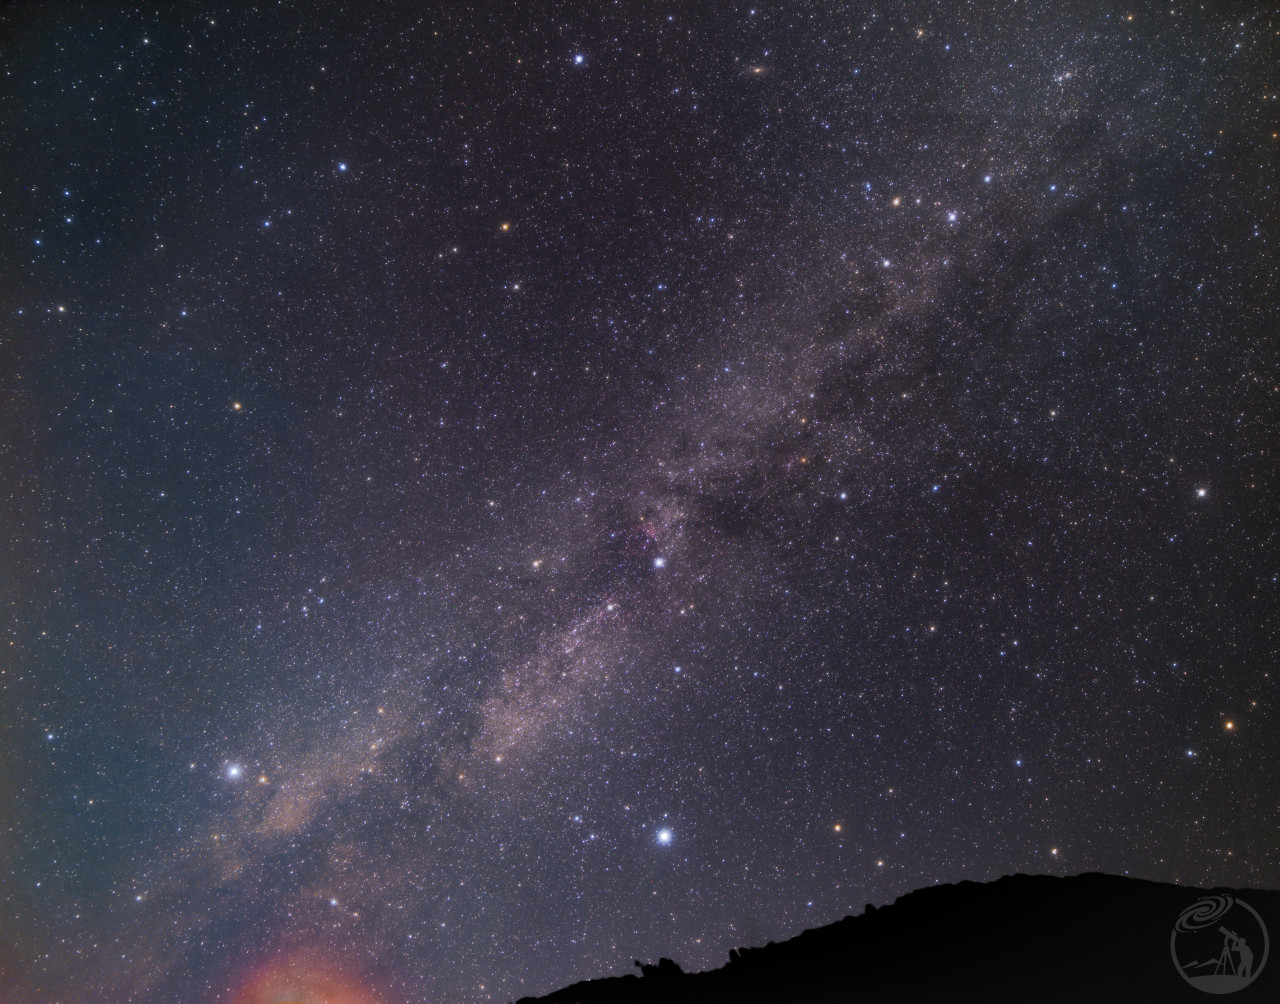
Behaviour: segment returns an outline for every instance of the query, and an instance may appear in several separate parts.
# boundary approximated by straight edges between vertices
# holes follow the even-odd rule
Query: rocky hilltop
[[[864,912],[778,943],[732,951],[725,967],[689,974],[668,958],[651,965],[636,961],[640,974],[581,982],[541,998],[523,998],[518,1004],[638,1004],[642,1002],[895,1002],[1082,1002],[1204,1002],[1225,991],[1233,1004],[1280,1000],[1280,960],[1270,959],[1270,937],[1280,933],[1280,892],[1225,889],[1205,890],[1101,874],[1062,877],[1015,875],[984,884],[970,882],[920,889],[881,909],[869,905]],[[1175,938],[1175,927],[1191,906],[1215,896],[1186,922]]]

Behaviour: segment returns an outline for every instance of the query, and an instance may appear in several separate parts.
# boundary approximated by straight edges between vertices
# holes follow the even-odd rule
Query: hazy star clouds
[[[12,822],[0,837],[0,978],[17,1003],[75,994],[114,1000],[512,1000],[666,955],[689,969],[721,964],[729,947],[777,939],[926,884],[1014,872],[1102,870],[1191,882],[1274,885],[1274,730],[1276,349],[1272,336],[1275,43],[1264,8],[1229,20],[1176,4],[1167,12],[1001,7],[974,19],[950,4],[873,10],[560,11],[497,22],[453,10],[375,19],[334,11],[33,11],[13,20],[13,70],[0,121],[16,148],[0,244],[0,464],[7,620],[0,664],[0,811]]]

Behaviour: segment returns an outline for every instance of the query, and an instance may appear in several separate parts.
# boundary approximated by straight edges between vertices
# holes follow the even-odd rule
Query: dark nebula
[[[1280,11],[1273,4],[632,4],[524,5],[11,5],[0,13],[0,486],[0,1000],[266,1004],[516,1000],[667,956],[688,972],[723,965],[730,948],[778,940],[934,883],[1097,871],[1180,884],[1278,887],[1279,342]]]

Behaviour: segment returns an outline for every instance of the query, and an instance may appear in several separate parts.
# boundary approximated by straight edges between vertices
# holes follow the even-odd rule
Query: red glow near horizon
[[[383,1004],[381,996],[343,971],[315,950],[301,950],[284,953],[257,967],[242,983],[232,998],[233,1004]]]

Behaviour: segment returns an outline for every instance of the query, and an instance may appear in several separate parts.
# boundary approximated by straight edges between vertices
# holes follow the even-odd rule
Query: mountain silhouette
[[[642,973],[581,982],[540,998],[524,997],[518,1004],[625,1004],[687,1002],[915,1002],[1074,1002],[1205,1002],[1227,991],[1231,1004],[1280,1000],[1280,960],[1268,960],[1268,931],[1280,934],[1280,892],[1245,889],[1201,889],[1089,872],[1075,877],[1013,875],[988,883],[965,882],[916,890],[883,909],[868,905],[863,913],[764,947],[733,949],[723,968],[688,974],[668,957],[655,964],[636,962]],[[1185,966],[1188,979],[1213,969],[1223,938],[1216,920],[1190,934],[1178,934],[1178,962],[1174,956],[1174,926],[1187,908],[1209,895],[1228,896],[1251,907],[1267,930],[1250,929],[1246,938],[1254,953],[1252,982],[1231,991],[1220,976],[1209,996],[1177,971]]]

